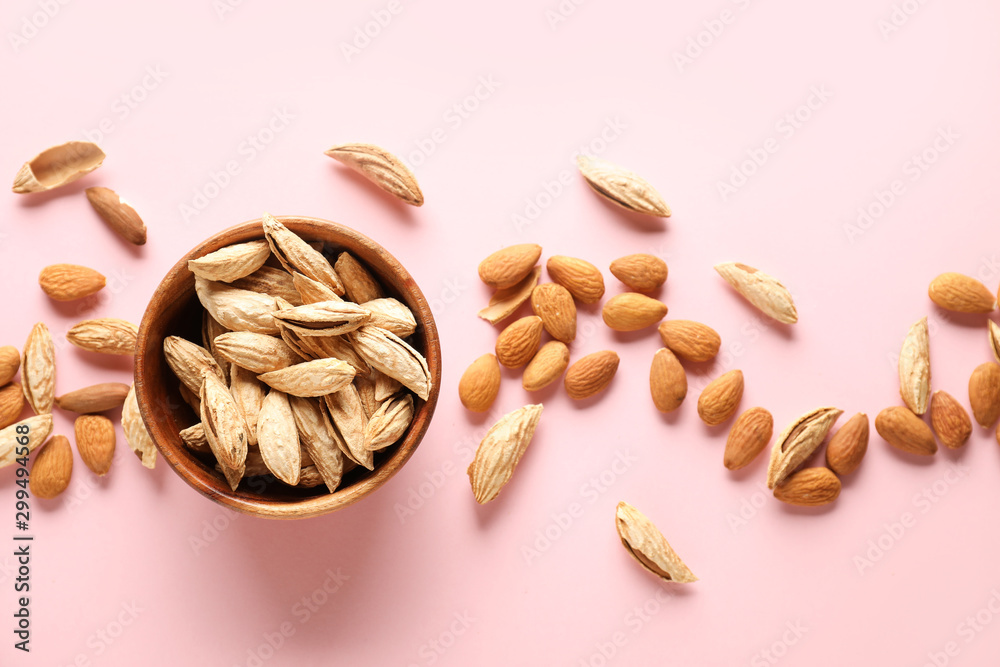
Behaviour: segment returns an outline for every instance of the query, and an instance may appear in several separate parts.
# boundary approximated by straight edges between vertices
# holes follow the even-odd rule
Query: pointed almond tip
[[[15,193],[22,194],[34,192],[40,185],[35,178],[29,163],[24,163],[16,175],[13,183],[12,190]]]

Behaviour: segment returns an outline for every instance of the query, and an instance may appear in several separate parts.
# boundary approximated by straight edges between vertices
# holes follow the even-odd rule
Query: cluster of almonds
[[[387,295],[379,281],[348,252],[340,252],[334,264],[319,250],[265,212],[263,224],[264,239],[229,246],[188,262],[188,267],[195,275],[197,296],[204,308],[201,345],[172,335],[163,342],[166,361],[180,381],[180,395],[201,419],[179,433],[188,449],[211,457],[234,491],[244,478],[271,475],[287,485],[308,488],[324,484],[331,493],[338,488],[345,473],[358,466],[374,470],[376,454],[397,442],[407,432],[415,412],[414,396],[426,401],[432,387],[426,359],[405,340],[414,334],[418,323],[407,305]]]
[[[577,319],[576,302],[593,305],[603,299],[605,288],[602,271],[583,259],[554,255],[545,264],[552,282],[540,284],[542,248],[535,244],[518,244],[493,253],[479,264],[479,278],[496,291],[479,316],[494,325],[504,321],[529,300],[535,315],[520,318],[503,329],[498,336],[494,354],[483,354],[466,369],[459,383],[459,398],[467,409],[481,413],[490,409],[498,394],[501,381],[500,365],[514,369],[523,367],[522,384],[526,391],[537,392],[563,377],[564,390],[574,401],[589,398],[606,389],[617,372],[619,357],[614,351],[606,350],[585,355],[570,365],[569,346],[576,337]],[[481,504],[494,500],[510,479],[532,438],[544,406],[535,403],[515,410],[502,417],[485,435],[468,470],[474,497]],[[667,279],[667,265],[660,259],[646,253],[617,258],[610,266],[611,273],[631,290],[610,298],[602,308],[603,321],[612,329],[625,332],[636,331],[658,324],[667,313],[667,305],[642,293],[657,290]],[[622,501],[616,509],[616,526],[625,549],[644,569],[666,580],[684,583],[698,580],[651,521],[636,508]],[[666,218],[671,212],[658,193],[646,181],[628,170],[584,155],[578,161],[582,175],[596,193],[628,211]],[[719,337],[711,328],[696,322],[676,321],[662,324],[659,331],[665,342],[697,361],[713,357],[719,349]],[[675,410],[686,394],[686,381],[681,367],[682,390],[653,388],[654,401],[660,409]],[[657,375],[664,359],[658,354],[652,370]],[[552,338],[542,345],[543,332]]]
[[[107,474],[113,461],[116,443],[114,425],[104,413],[121,407],[123,425],[128,441],[147,468],[155,465],[156,451],[139,415],[134,390],[128,385],[114,382],[92,385],[55,397],[56,364],[54,343],[45,323],[38,323],[32,329],[21,354],[13,346],[0,349],[0,468],[16,461],[18,426],[28,426],[29,452],[44,444],[32,463],[30,473],[30,489],[34,495],[44,498],[55,498],[67,488],[72,475],[73,457],[69,439],[60,435],[50,436],[53,426],[51,410],[55,407],[78,414],[74,424],[75,438],[79,455],[89,469],[99,476]],[[13,192],[21,194],[44,192],[72,182],[101,166],[106,155],[94,143],[74,141],[47,149],[24,164],[14,179]],[[133,355],[138,327],[123,320],[107,318],[80,322],[67,333],[67,341],[82,349],[105,354]],[[106,278],[95,270],[80,265],[58,264],[44,268],[38,278],[42,290],[53,300],[68,301],[90,296],[105,288]],[[142,245],[146,242],[146,226],[134,209],[109,188],[92,187],[85,190],[89,203],[113,231],[131,244]],[[17,422],[25,403],[35,412],[35,416]],[[20,386],[11,383],[20,368]]]

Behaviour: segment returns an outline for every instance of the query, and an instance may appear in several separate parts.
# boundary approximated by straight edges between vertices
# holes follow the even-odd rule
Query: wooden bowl
[[[409,342],[427,358],[432,384],[428,400],[415,399],[414,419],[404,437],[392,447],[377,453],[373,472],[359,467],[345,474],[341,487],[332,494],[322,485],[309,490],[290,487],[270,478],[252,478],[233,491],[208,456],[196,454],[183,445],[179,431],[201,420],[180,397],[179,382],[166,363],[162,343],[167,336],[177,335],[199,343],[203,310],[196,296],[194,276],[187,267],[187,261],[229,245],[264,238],[261,218],[238,225],[209,238],[182,258],[164,278],[147,307],[140,326],[135,356],[135,386],[139,409],[146,426],[162,457],[184,481],[207,497],[230,508],[256,516],[287,519],[317,516],[348,506],[376,490],[405,465],[426,432],[437,402],[441,378],[441,354],[437,329],[428,303],[408,272],[384,248],[352,229],[325,220],[293,216],[276,218],[307,241],[324,241],[326,255],[347,249],[380,279],[387,292],[410,307],[419,326]]]

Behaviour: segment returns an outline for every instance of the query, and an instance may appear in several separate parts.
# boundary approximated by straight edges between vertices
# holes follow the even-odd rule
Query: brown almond
[[[585,399],[602,391],[608,386],[615,375],[619,365],[619,357],[615,352],[606,350],[584,356],[570,366],[565,376],[564,385],[568,395],[575,400]]]
[[[592,264],[581,259],[565,256],[553,256],[546,262],[546,267],[552,280],[566,288],[578,300],[582,303],[591,304],[598,302],[604,294],[605,288],[603,277],[599,269]]]
[[[512,323],[501,332],[496,343],[496,357],[501,364],[509,368],[518,368],[528,363],[537,351],[539,346],[543,327],[541,318],[534,316],[527,316]]]
[[[69,301],[89,296],[103,289],[106,283],[106,278],[95,270],[82,266],[67,264],[57,264],[46,267],[42,270],[39,277],[39,283],[43,291],[51,298],[58,301]]]
[[[791,475],[781,484],[774,489],[774,497],[786,503],[801,506],[820,506],[833,502],[839,496],[841,489],[841,482],[833,472],[826,468],[816,467],[801,470]]]
[[[969,392],[970,402],[975,420],[984,428],[990,428],[1000,416],[1000,365],[993,362],[988,362],[976,367],[969,381]]]
[[[56,405],[61,409],[81,414],[98,413],[113,409],[122,406],[129,392],[130,386],[122,383],[111,382],[94,385],[69,392],[55,399]]]
[[[662,259],[653,255],[640,253],[626,256],[614,260],[610,266],[611,273],[632,290],[643,292],[649,292],[658,289],[666,280],[668,276],[668,267]]]
[[[675,411],[683,402],[687,393],[687,381],[684,369],[672,351],[666,348],[662,348],[654,354],[649,377],[651,395],[655,406],[658,410],[665,413]]]
[[[826,449],[826,461],[829,468],[839,475],[846,475],[856,471],[866,453],[869,440],[869,420],[865,413],[859,412],[852,417],[831,437]]]
[[[602,314],[605,323],[612,329],[623,332],[636,331],[653,325],[660,321],[667,313],[668,309],[666,305],[655,299],[633,292],[626,292],[611,298],[604,306]]]
[[[468,409],[475,412],[485,412],[491,407],[497,396],[501,381],[501,371],[496,357],[492,354],[484,354],[475,360],[464,372],[459,382],[458,391],[461,402]]]
[[[478,269],[481,280],[485,283],[497,289],[502,289],[512,287],[529,275],[540,257],[542,250],[540,245],[527,243],[510,246],[493,253],[481,262]]]
[[[965,313],[988,313],[995,309],[995,296],[984,284],[974,278],[958,273],[948,272],[935,277],[930,284],[928,291],[929,298],[940,307],[948,310]]]
[[[531,297],[531,306],[535,314],[541,318],[544,329],[555,339],[567,344],[575,340],[577,323],[576,318],[577,314],[575,304],[572,296],[568,289],[556,283],[546,283],[536,287],[533,291]]]
[[[32,495],[46,499],[51,499],[57,497],[67,488],[71,478],[73,466],[73,459],[72,450],[68,439],[60,434],[52,437],[42,447],[35,457],[30,470],[30,490]]]
[[[702,392],[698,401],[698,414],[706,424],[713,426],[721,424],[728,420],[736,411],[742,398],[744,387],[744,379],[741,370],[734,370],[726,373],[709,383]]]
[[[490,299],[489,305],[478,312],[478,316],[488,321],[492,324],[497,324],[511,315],[525,302],[529,299],[532,292],[537,285],[541,270],[541,266],[535,266],[523,280],[513,287],[502,289],[495,292]]]
[[[717,332],[709,326],[691,320],[669,320],[661,323],[658,330],[665,347],[669,348],[679,357],[685,360],[695,362],[702,362],[711,360],[717,355],[721,345],[721,338]]]
[[[0,429],[3,429],[15,423],[23,410],[25,401],[23,390],[20,384],[10,383],[0,388]]]
[[[104,476],[110,469],[114,455],[116,441],[114,425],[108,418],[100,415],[82,415],[75,420],[74,426],[77,448],[82,460],[97,476]]]
[[[770,412],[760,406],[744,411],[734,423],[728,436],[724,456],[724,465],[727,469],[735,471],[743,468],[750,464],[765,449],[773,434],[773,418]]]
[[[4,385],[12,381],[20,367],[21,360],[19,350],[12,346],[2,346],[0,349],[0,385]]]
[[[972,431],[972,424],[967,411],[954,397],[942,390],[938,390],[932,395],[930,410],[932,427],[939,440],[947,447],[951,449],[958,449],[967,443]]]
[[[548,342],[542,346],[526,367],[522,377],[522,386],[527,391],[538,391],[560,378],[568,366],[570,357],[568,347],[562,342],[556,340]]]
[[[147,238],[147,229],[141,218],[132,206],[111,189],[104,187],[88,187],[85,192],[89,202],[101,218],[114,232],[127,241],[135,245],[145,245]]]
[[[936,454],[937,446],[933,433],[928,425],[907,408],[900,406],[894,406],[883,410],[876,416],[875,425],[878,434],[893,446],[903,451],[914,454],[926,456]]]

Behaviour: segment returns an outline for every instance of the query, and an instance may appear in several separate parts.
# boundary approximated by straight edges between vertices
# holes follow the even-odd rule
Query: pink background
[[[696,395],[711,377],[741,367],[747,380],[743,409],[762,404],[773,412],[778,430],[806,410],[829,404],[871,415],[899,401],[894,357],[910,324],[930,316],[935,389],[946,389],[967,405],[967,380],[974,366],[990,359],[982,317],[954,317],[932,307],[925,286],[940,271],[961,271],[998,285],[996,175],[1000,6],[986,1],[899,3],[898,31],[879,30],[894,14],[894,2],[620,2],[402,3],[214,2],[160,3],[11,0],[3,5],[2,172],[11,179],[23,161],[49,145],[97,134],[109,158],[94,175],[53,195],[0,197],[0,279],[5,297],[0,343],[21,346],[34,321],[45,320],[58,338],[58,393],[101,381],[130,381],[130,362],[78,352],[62,336],[77,320],[108,315],[138,321],[153,290],[174,260],[208,235],[266,212],[324,217],[355,227],[383,244],[409,268],[433,303],[446,357],[441,398],[432,427],[411,462],[377,494],[334,516],[287,524],[235,515],[197,495],[164,465],[149,473],[121,444],[111,474],[99,481],[78,460],[70,490],[55,501],[34,500],[33,652],[25,657],[5,630],[0,665],[316,665],[699,664],[704,665],[993,664],[999,651],[1000,536],[993,509],[1000,503],[1000,453],[992,433],[977,427],[966,449],[922,460],[895,452],[873,433],[868,457],[831,508],[807,511],[782,505],[761,490],[765,463],[732,475],[721,466],[727,426],[707,429],[696,416]],[[677,414],[661,417],[648,398],[647,367],[660,342],[654,331],[618,336],[602,325],[598,307],[582,307],[573,357],[609,347],[622,355],[620,371],[605,395],[575,405],[557,388],[526,396],[517,372],[508,372],[491,419],[464,412],[454,389],[465,365],[494,346],[496,331],[474,315],[490,294],[476,279],[477,261],[504,245],[529,241],[603,266],[610,296],[623,288],[605,269],[619,255],[649,251],[667,260],[671,275],[661,294],[673,317],[703,320],[721,332],[725,350],[716,363],[689,369],[690,397]],[[537,399],[546,403],[541,425],[513,480],[492,506],[476,507],[463,469],[492,418]],[[648,224],[598,201],[575,172],[571,158],[585,145],[649,178],[676,211],[666,225]],[[679,590],[644,573],[621,549],[612,518],[618,500],[633,502],[653,519],[702,581]],[[413,162],[428,203],[418,210],[395,203],[321,154],[330,144],[372,140]],[[791,329],[766,323],[713,273],[713,263],[746,261],[779,277],[795,294],[801,322]],[[106,230],[82,195],[91,184],[112,187],[132,202],[149,226],[149,245],[132,249]],[[36,286],[38,270],[56,261],[90,265],[110,277],[103,294],[79,304],[54,304]],[[9,627],[14,606],[12,548],[0,546],[0,627]],[[12,544],[14,488],[12,470],[0,471],[0,544]],[[718,185],[766,145],[773,154],[725,198]],[[356,54],[343,51],[374,16],[388,23]],[[680,67],[676,55],[701,39],[701,52]],[[55,432],[71,435],[70,415],[59,413]],[[854,228],[861,206],[874,216]],[[239,173],[218,177],[231,161]]]

